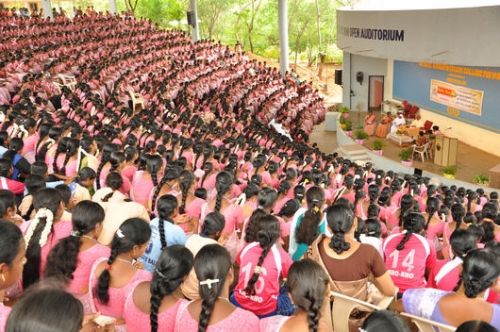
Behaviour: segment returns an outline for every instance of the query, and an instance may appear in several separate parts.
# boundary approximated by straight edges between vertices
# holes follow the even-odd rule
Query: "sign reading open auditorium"
[[[343,35],[348,37],[372,40],[391,41],[404,41],[404,30],[391,29],[369,28],[350,27],[342,26],[338,26],[338,32]]]
[[[430,99],[435,102],[441,104],[480,116],[482,109],[483,96],[484,92],[479,90],[472,89],[437,80],[431,80]]]

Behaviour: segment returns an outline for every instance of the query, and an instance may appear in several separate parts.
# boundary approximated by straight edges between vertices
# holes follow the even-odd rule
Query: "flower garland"
[[[42,247],[46,244],[47,240],[52,228],[54,216],[52,212],[45,208],[40,208],[36,213],[34,218],[31,223],[25,236],[25,241],[27,246],[29,246],[30,241],[33,235],[34,231],[37,227],[42,217],[46,219],[44,227],[40,235],[39,246]]]

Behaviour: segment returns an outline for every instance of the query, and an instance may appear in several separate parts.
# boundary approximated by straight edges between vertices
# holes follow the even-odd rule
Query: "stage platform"
[[[500,163],[500,158],[496,156],[470,146],[459,140],[457,151],[457,172],[456,179],[462,181],[474,184],[473,180],[475,176],[480,175],[488,176],[488,171]],[[337,150],[339,146],[336,132],[330,131],[325,131],[325,123],[316,126],[310,137],[310,143],[317,143],[319,148],[326,153],[330,153]],[[381,139],[384,143],[383,152],[383,157],[396,162],[400,161],[398,155],[402,148],[396,143],[387,139]],[[422,162],[414,160],[412,166],[437,175],[442,176],[441,166],[436,165],[431,161]],[[362,122],[366,113],[350,112],[350,118],[353,122],[353,128],[358,128]],[[363,147],[369,150],[372,150],[372,143],[377,137],[371,137],[364,142]],[[380,115],[377,113],[377,122]]]

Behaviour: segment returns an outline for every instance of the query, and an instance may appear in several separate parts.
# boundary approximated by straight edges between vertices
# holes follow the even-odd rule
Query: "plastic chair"
[[[444,324],[420,317],[405,313],[401,313],[401,316],[409,318],[417,327],[419,331],[424,332],[451,332],[456,330],[456,328],[452,326]]]
[[[412,156],[416,155],[415,154],[419,156],[423,163],[424,161],[425,163],[425,157],[428,152],[427,152],[428,150],[429,142],[428,142],[421,146],[413,145],[413,147]]]
[[[363,311],[374,312],[372,311],[382,310],[386,309],[392,302],[394,298],[392,297],[384,297],[382,301],[377,305],[372,304],[343,294],[332,291],[330,294],[333,298],[332,316],[334,331],[338,332],[349,331],[349,319],[354,309],[362,309]]]
[[[140,93],[136,93],[135,91],[131,90],[129,90],[129,94],[131,98],[132,104],[132,108],[135,113],[136,107],[137,105],[141,105],[142,109],[140,110],[145,109],[145,103],[143,98]]]
[[[433,159],[434,155],[434,148],[435,142],[434,140],[430,140],[428,143],[428,145],[426,153],[426,157],[431,160]]]
[[[60,79],[62,83],[62,85],[66,86],[72,91],[76,88],[76,84],[77,84],[76,78],[72,75],[68,75],[60,74],[58,76]]]

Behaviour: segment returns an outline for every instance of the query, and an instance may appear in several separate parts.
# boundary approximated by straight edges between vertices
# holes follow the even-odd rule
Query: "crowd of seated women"
[[[324,106],[311,85],[297,82],[224,46],[207,41],[192,44],[182,31],[161,31],[146,21],[96,14],[84,15],[71,20],[61,16],[53,20],[11,17],[0,22],[2,52],[0,56],[0,270],[0,331],[38,331],[43,324],[51,331],[233,331],[333,331],[330,290],[377,304],[384,296],[396,299],[391,312],[380,311],[371,315],[357,310],[352,317],[352,326],[367,331],[410,331],[394,310],[407,312],[469,331],[478,326],[500,327],[498,299],[500,269],[498,193],[442,186],[426,178],[404,176],[355,164],[335,154],[325,154],[306,141],[314,125],[324,118]],[[58,74],[72,75],[77,82],[75,88],[55,84]],[[293,141],[266,126],[273,119],[288,129]],[[145,107],[137,110],[130,100],[130,91],[143,95]]]

